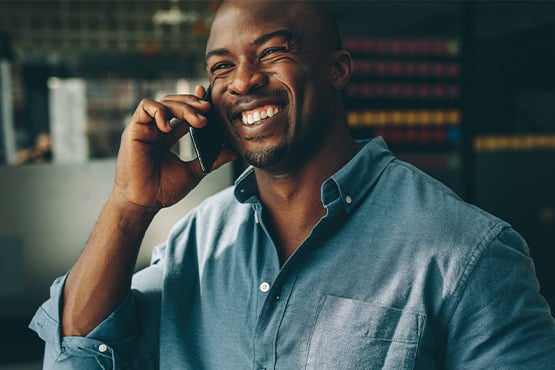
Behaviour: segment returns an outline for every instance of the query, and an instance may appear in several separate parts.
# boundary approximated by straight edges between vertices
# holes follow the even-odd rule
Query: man
[[[231,146],[253,166],[238,179],[235,186],[208,199],[176,225],[165,244],[156,250],[152,266],[131,277],[142,236],[157,211],[182,199],[203,177],[198,161],[183,163],[168,150],[191,126],[204,127],[210,103],[201,100],[205,89],[198,87],[194,95],[170,95],[160,101],[142,100],[122,138],[114,187],[83,253],[67,276],[53,283],[51,299],[40,308],[31,325],[46,341],[45,368],[114,369],[132,368],[191,369],[409,369],[460,368],[555,369],[555,324],[540,293],[525,243],[509,225],[459,200],[452,192],[409,165],[395,159],[379,138],[360,144],[350,136],[340,95],[351,74],[351,56],[342,48],[332,20],[313,2],[229,1],[222,4],[214,20],[207,45],[206,61],[212,92],[213,107],[222,118]],[[216,167],[236,157],[227,148],[218,156]]]

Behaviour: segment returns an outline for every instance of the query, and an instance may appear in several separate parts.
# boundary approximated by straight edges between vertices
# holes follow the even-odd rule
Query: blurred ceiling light
[[[185,12],[180,9],[178,5],[178,0],[172,0],[172,3],[170,9],[164,10],[159,10],[154,13],[152,20],[154,25],[158,26],[163,25],[167,25],[174,26],[182,24],[192,24],[200,19],[200,14],[193,10]]]

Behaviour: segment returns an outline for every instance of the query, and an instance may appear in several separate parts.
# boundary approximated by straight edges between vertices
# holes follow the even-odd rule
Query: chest
[[[180,307],[167,316],[164,343],[183,342],[170,339],[188,333],[186,350],[181,347],[180,354],[185,362],[195,364],[192,368],[221,369],[253,368],[292,369],[354,369],[391,368],[406,369],[415,368],[416,354],[425,346],[430,353],[436,350],[433,335],[426,334],[427,306],[434,303],[421,301],[430,294],[415,291],[416,286],[433,288],[433,281],[421,282],[426,274],[407,268],[405,275],[393,274],[392,262],[387,263],[373,251],[371,237],[357,242],[344,227],[333,231],[332,225],[320,224],[308,235],[288,261],[282,265],[272,239],[263,224],[255,222],[252,229],[239,231],[213,254],[187,269],[197,269],[198,284],[179,283],[168,288],[178,290],[183,299]],[[399,255],[392,250],[392,259]],[[431,340],[418,342],[423,337]]]

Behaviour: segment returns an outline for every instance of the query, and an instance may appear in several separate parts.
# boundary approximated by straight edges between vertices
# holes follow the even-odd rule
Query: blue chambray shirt
[[[166,243],[155,251],[152,265],[134,276],[132,292],[113,313],[86,337],[60,337],[60,308],[64,277],[53,283],[51,297],[37,312],[30,326],[46,341],[45,369],[214,369],[320,369],[555,369],[555,324],[544,299],[539,294],[533,266],[525,242],[508,224],[460,200],[453,192],[413,167],[396,159],[379,137],[366,143],[363,149],[344,167],[322,185],[321,198],[327,213],[283,267],[264,222],[264,210],[258,198],[253,170],[247,170],[234,186],[206,200],[176,225]]]

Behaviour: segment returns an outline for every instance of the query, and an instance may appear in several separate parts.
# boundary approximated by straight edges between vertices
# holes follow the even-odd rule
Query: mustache
[[[250,103],[255,100],[261,99],[272,98],[280,98],[287,97],[288,95],[287,91],[283,89],[274,90],[261,92],[255,92],[244,95],[238,97],[227,107],[227,111],[231,112],[232,111],[241,105]]]

